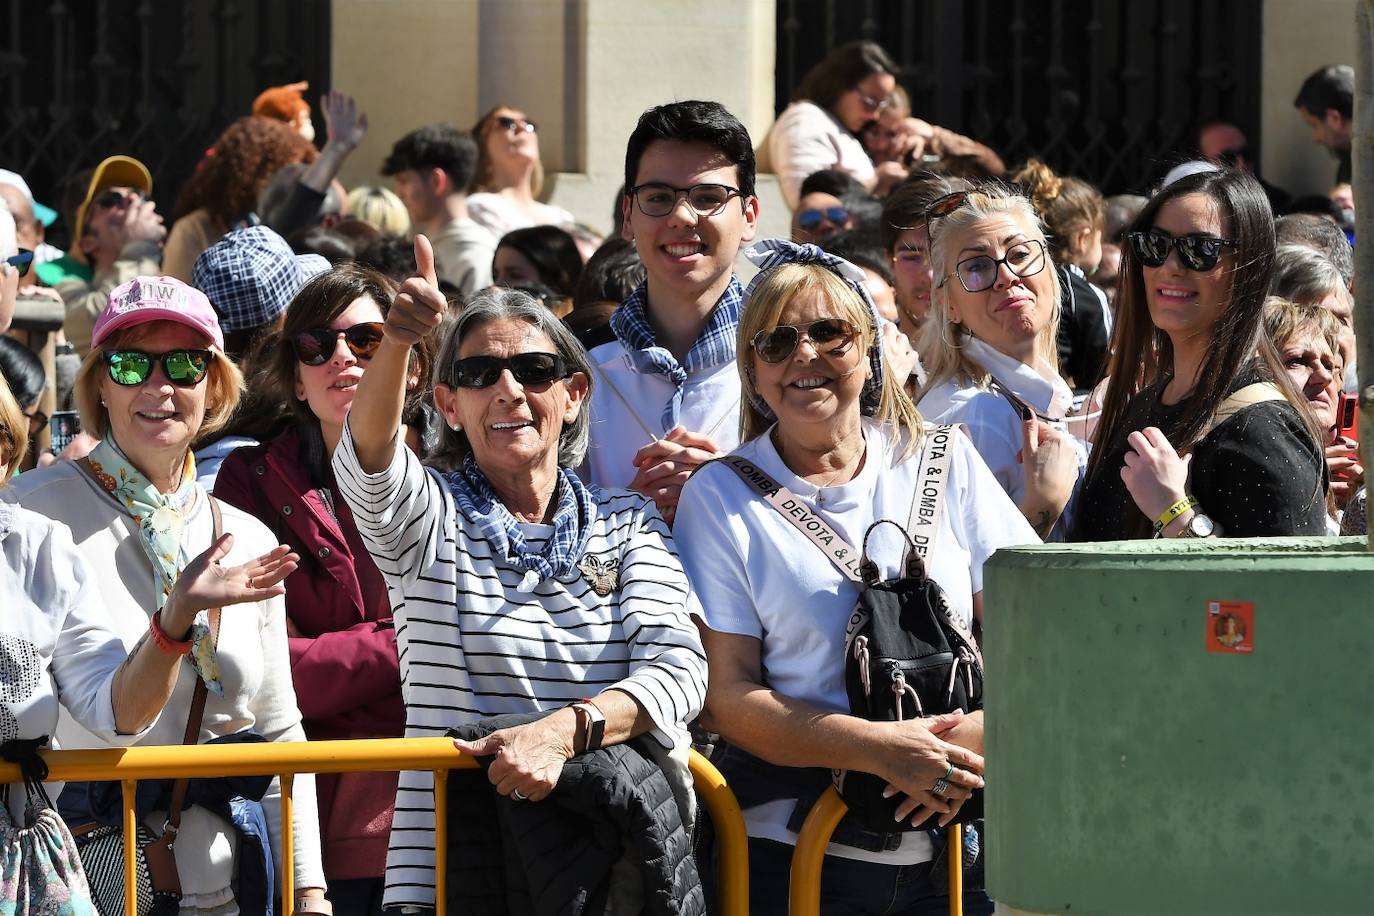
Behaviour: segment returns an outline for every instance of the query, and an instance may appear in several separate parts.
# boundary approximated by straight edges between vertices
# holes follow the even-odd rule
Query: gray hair
[[[1298,245],[1312,249],[1325,256],[1341,274],[1345,286],[1349,290],[1354,274],[1352,247],[1343,230],[1330,217],[1314,214],[1296,213],[1279,217],[1275,223],[1277,245]]]
[[[1331,294],[1336,293],[1347,295],[1346,283],[1338,267],[1326,256],[1318,250],[1300,244],[1281,244],[1277,249],[1269,293],[1284,299],[1302,304],[1319,304]]]
[[[545,334],[572,372],[583,374],[587,380],[587,396],[575,420],[564,426],[559,438],[558,463],[561,467],[574,467],[581,464],[587,450],[590,430],[589,403],[593,382],[593,374],[586,350],[573,334],[539,301],[519,290],[493,287],[477,294],[447,326],[443,332],[435,365],[435,384],[451,385],[451,371],[466,335],[491,321],[505,319],[524,321]],[[465,433],[445,426],[441,432],[440,444],[430,462],[450,469],[456,468],[471,449]]]

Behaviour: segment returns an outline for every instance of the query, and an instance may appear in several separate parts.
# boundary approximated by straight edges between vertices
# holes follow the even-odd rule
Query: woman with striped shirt
[[[447,305],[435,282],[431,245],[422,235],[415,240],[419,275],[406,281],[387,316],[383,340],[360,384],[333,465],[340,489],[392,593],[409,736],[430,736],[498,714],[554,710],[538,721],[457,746],[477,756],[496,755],[488,774],[498,793],[538,803],[552,792],[565,761],[580,752],[646,734],[689,822],[688,722],[698,714],[704,698],[707,668],[699,637],[686,611],[687,584],[668,529],[650,499],[625,491],[588,488],[569,470],[580,462],[588,439],[585,405],[592,381],[584,349],[545,308],[518,290],[494,290],[470,302],[448,332],[436,365],[435,403],[444,416],[454,469],[446,475],[424,467],[398,440],[411,346],[438,327]],[[434,903],[433,777],[414,772],[401,775],[392,835],[384,906],[431,907]]]

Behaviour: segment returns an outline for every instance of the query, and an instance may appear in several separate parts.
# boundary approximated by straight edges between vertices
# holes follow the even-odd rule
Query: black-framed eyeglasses
[[[676,188],[665,183],[651,182],[632,187],[627,192],[634,200],[641,212],[650,217],[660,217],[669,215],[676,206],[679,197],[685,196],[689,204],[698,216],[713,216],[721,212],[733,196],[744,196],[739,189],[720,184],[704,183],[685,188]]]
[[[372,358],[384,337],[384,326],[381,322],[358,323],[346,329],[318,328],[305,329],[292,336],[291,343],[298,361],[308,366],[318,366],[328,361],[336,349],[338,339],[342,337],[353,356],[360,360]]]
[[[1178,252],[1181,263],[1188,269],[1198,272],[1210,271],[1217,266],[1226,248],[1236,249],[1239,241],[1201,233],[1175,237],[1166,231],[1158,228],[1128,234],[1132,250],[1138,260],[1147,267],[1158,268],[1166,262],[1171,249]]]
[[[828,222],[837,228],[846,224],[850,217],[849,212],[842,206],[823,208],[811,208],[800,211],[797,215],[798,227],[807,233],[813,233],[820,227],[823,222]]]
[[[26,276],[28,273],[34,260],[34,252],[30,250],[20,248],[16,255],[8,256],[3,263],[16,269],[20,277]]]
[[[135,350],[114,350],[104,354],[110,378],[117,384],[128,387],[141,385],[151,376],[153,365],[160,364],[168,381],[177,387],[193,387],[205,378],[215,353],[207,349],[178,349],[156,354]]]
[[[818,350],[828,348],[828,355],[840,356],[860,331],[852,322],[838,318],[822,318],[801,326],[780,325],[771,329],[761,330],[752,338],[751,345],[760,358],[769,363],[779,363],[791,357],[804,337],[810,340]]]
[[[539,352],[518,354],[507,358],[489,356],[476,356],[457,360],[448,374],[449,382],[453,387],[484,389],[497,383],[504,371],[509,370],[517,383],[525,387],[545,385],[572,376],[567,363],[559,354]]]
[[[1026,278],[1038,274],[1045,268],[1047,261],[1045,244],[1036,239],[1028,239],[1010,246],[1002,258],[994,258],[989,255],[978,255],[958,261],[954,272],[941,278],[937,288],[942,287],[950,276],[957,276],[962,287],[970,294],[985,291],[995,286],[1002,266],[1006,266],[1015,277]]]
[[[502,129],[508,132],[521,132],[533,134],[537,133],[538,129],[536,123],[528,119],[516,118],[508,116],[498,116],[495,120],[497,125]]]

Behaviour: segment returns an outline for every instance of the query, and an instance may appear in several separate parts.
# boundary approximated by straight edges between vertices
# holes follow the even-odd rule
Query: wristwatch
[[[1180,535],[1184,538],[1204,539],[1212,537],[1216,534],[1216,525],[1210,517],[1200,512],[1196,512],[1184,527]]]
[[[591,700],[585,700],[572,705],[581,732],[586,736],[584,745],[578,752],[585,752],[599,749],[603,744],[606,721],[604,715]]]

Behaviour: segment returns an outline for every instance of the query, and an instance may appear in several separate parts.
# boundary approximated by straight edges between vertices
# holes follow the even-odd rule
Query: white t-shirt
[[[788,106],[777,119],[766,139],[767,156],[766,163],[777,176],[780,188],[789,208],[794,211],[798,206],[801,183],[813,172],[828,169],[845,171],[868,186],[876,175],[874,165],[858,138],[850,132],[827,110],[809,101],[799,101]]]
[[[827,710],[850,711],[843,681],[843,642],[846,623],[857,601],[858,589],[799,531],[729,467],[718,463],[704,466],[685,486],[674,524],[674,539],[693,588],[687,607],[711,629],[761,639],[761,662],[771,689]],[[982,564],[999,547],[1037,543],[1039,539],[962,437],[956,435],[944,498],[945,506],[928,570],[944,591],[951,610],[969,624],[972,619],[972,595],[982,591]],[[892,519],[905,528],[909,519],[923,448],[905,459],[874,420],[863,421],[867,454],[858,476],[847,484],[820,489],[798,477],[781,461],[769,431],[735,450],[800,499],[856,549],[869,526],[878,519]],[[788,801],[759,805],[744,812],[749,835],[795,844],[795,835],[785,827],[794,806]],[[930,858],[929,842],[923,833],[910,833],[897,851],[875,854],[832,844],[831,855],[890,864],[910,864]],[[902,538],[891,525],[875,529],[867,545],[884,578],[896,577],[906,548]]]
[[[603,487],[625,487],[635,478],[634,455],[642,448],[669,431],[663,428],[662,414],[674,395],[674,386],[666,376],[637,372],[619,339],[595,347],[588,356],[594,369],[593,389],[590,405],[590,440],[583,472],[590,484]],[[688,373],[678,421],[688,429],[707,436],[723,451],[731,451],[738,443],[741,384],[734,360],[709,370]]]
[[[540,225],[568,226],[576,221],[574,215],[564,208],[536,201],[533,208],[538,218],[531,218],[511,200],[498,193],[480,192],[469,195],[467,199],[468,212],[471,219],[491,232],[498,239],[513,230]]]
[[[924,393],[918,405],[922,417],[933,423],[962,425],[979,454],[1012,501],[1018,505],[1024,493],[1023,467],[1017,458],[1023,446],[1022,419],[1009,401],[995,390],[985,389],[955,378],[947,378]],[[974,338],[965,337],[962,345],[968,355],[1016,395],[1041,414],[1055,419],[1054,427],[1067,431],[1067,425],[1060,420],[1071,410],[1073,395],[1064,380],[1046,366],[1042,373]],[[1077,452],[1080,478],[1086,466],[1088,453],[1086,444],[1075,437],[1073,443]]]

